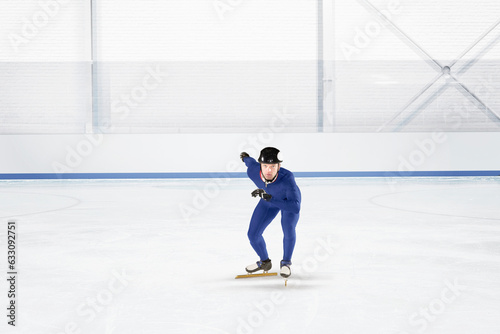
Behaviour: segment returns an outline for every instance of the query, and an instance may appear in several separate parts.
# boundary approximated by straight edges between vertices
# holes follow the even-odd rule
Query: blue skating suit
[[[250,157],[245,157],[244,161],[247,167],[247,175],[255,184],[258,188],[263,189],[273,197],[268,201],[261,199],[254,210],[250,223],[248,233],[248,237],[253,248],[259,256],[261,261],[268,260],[268,256],[266,244],[262,235],[264,231],[281,210],[281,223],[284,235],[283,244],[284,249],[283,260],[287,261],[291,261],[296,239],[295,229],[298,222],[301,202],[301,194],[300,190],[296,184],[293,173],[284,168],[280,168],[275,182],[265,184],[261,177],[261,166],[256,160]]]

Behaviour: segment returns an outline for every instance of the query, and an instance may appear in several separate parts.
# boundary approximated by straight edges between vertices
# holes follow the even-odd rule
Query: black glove
[[[252,197],[260,197],[268,202],[272,197],[273,196],[265,192],[265,190],[261,189],[256,189],[251,193]]]
[[[240,155],[241,160],[244,162],[244,158],[249,157],[249,154],[245,152],[242,152]]]

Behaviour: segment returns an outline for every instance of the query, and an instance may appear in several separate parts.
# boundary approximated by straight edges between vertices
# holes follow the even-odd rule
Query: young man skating
[[[258,188],[250,194],[254,197],[261,197],[252,215],[248,232],[248,237],[253,248],[261,259],[257,262],[246,267],[247,272],[252,273],[260,270],[267,271],[272,267],[267,251],[266,244],[263,237],[263,232],[281,210],[281,224],[284,235],[283,244],[283,258],[280,264],[282,277],[289,277],[291,273],[291,261],[296,239],[295,229],[299,218],[301,199],[301,193],[295,181],[293,173],[286,169],[281,167],[281,161],[279,155],[279,150],[273,147],[265,147],[260,153],[258,162],[245,152],[240,153],[240,157],[247,167],[247,175]]]

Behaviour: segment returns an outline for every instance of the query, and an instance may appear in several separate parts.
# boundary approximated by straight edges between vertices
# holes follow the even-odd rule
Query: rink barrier
[[[57,179],[187,179],[220,178],[247,178],[246,172],[228,172],[224,173],[216,172],[169,172],[167,173],[65,173],[61,174],[49,173],[12,173],[0,174],[0,180],[33,180],[46,179],[50,180]],[[500,170],[483,170],[479,171],[397,171],[350,171],[328,172],[294,172],[295,177],[302,178],[339,177],[456,177],[479,176],[500,176]]]

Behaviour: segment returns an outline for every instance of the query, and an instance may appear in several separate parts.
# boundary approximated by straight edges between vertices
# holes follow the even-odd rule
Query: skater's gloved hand
[[[251,197],[262,197],[263,193],[264,193],[266,192],[262,189],[257,189],[253,191],[252,191],[251,195],[253,196]]]
[[[252,197],[260,197],[268,202],[272,197],[273,196],[265,192],[265,190],[261,189],[256,189],[251,193]]]
[[[249,157],[249,154],[245,152],[243,152],[240,154],[240,158],[244,163],[244,158]]]

